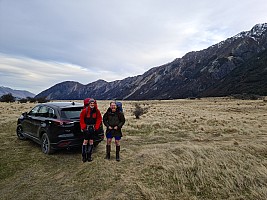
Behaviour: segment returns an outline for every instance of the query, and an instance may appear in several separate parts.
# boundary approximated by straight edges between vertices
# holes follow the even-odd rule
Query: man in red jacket
[[[91,98],[86,98],[84,101],[84,108],[81,112],[80,117],[80,126],[82,131],[84,135],[84,139],[82,147],[82,161],[85,162],[88,160],[88,162],[92,162],[92,156],[91,158],[93,147],[93,142],[96,136],[96,131],[98,131],[100,127],[102,121],[102,117],[100,112],[97,106],[96,100],[95,100]],[[89,140],[89,144],[88,146],[88,142]]]

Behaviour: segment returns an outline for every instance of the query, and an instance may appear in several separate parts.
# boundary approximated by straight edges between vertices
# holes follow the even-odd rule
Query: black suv
[[[51,154],[57,149],[68,148],[77,146],[81,146],[83,141],[83,134],[81,131],[79,119],[81,111],[83,108],[83,104],[75,102],[50,102],[37,105],[29,112],[23,113],[19,118],[17,124],[17,135],[19,139],[24,140],[28,138],[36,142],[41,145],[42,152],[46,154]],[[100,131],[96,134],[98,134],[98,139],[94,141],[94,146],[96,146],[103,140],[104,136],[103,126],[101,126]]]

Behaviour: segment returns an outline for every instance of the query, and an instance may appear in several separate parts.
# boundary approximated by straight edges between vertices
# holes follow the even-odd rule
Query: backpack
[[[123,110],[122,103],[120,102],[116,102],[117,110],[120,110],[118,111],[123,112]]]

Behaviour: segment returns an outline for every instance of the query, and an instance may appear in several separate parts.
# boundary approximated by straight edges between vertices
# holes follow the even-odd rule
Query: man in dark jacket
[[[122,136],[122,132],[121,129],[125,122],[125,118],[123,112],[119,111],[119,108],[118,110],[115,102],[111,102],[110,105],[110,106],[107,111],[104,115],[103,118],[103,122],[104,124],[107,128],[106,133],[107,140],[106,151],[106,159],[110,159],[111,145],[112,138],[115,137],[116,153],[116,161],[120,161],[120,154],[119,156],[120,148],[120,140]]]

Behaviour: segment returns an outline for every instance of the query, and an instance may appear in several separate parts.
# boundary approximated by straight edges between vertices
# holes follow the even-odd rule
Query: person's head
[[[116,112],[117,107],[115,101],[111,101],[113,102],[110,102],[110,109],[113,111],[111,112]]]
[[[84,99],[84,107],[88,107],[89,105],[90,108],[94,108],[95,104],[95,100],[91,98],[88,98]]]
[[[95,100],[94,99],[90,99],[89,102],[89,106],[90,108],[94,108],[95,106]]]

